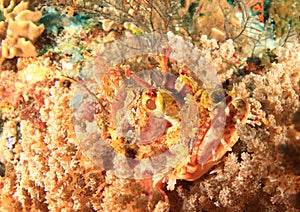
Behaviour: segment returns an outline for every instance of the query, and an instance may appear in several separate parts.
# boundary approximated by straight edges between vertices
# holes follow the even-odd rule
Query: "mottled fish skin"
[[[233,98],[230,96],[226,96],[226,106],[223,110],[219,110],[220,114],[216,116],[215,120],[211,120],[208,111],[199,104],[199,110],[207,116],[202,116],[202,118],[197,139],[194,144],[191,155],[190,161],[185,164],[180,165],[167,177],[173,179],[181,179],[191,181],[193,181],[199,178],[208,172],[224,155],[227,151],[231,151],[231,149],[238,140],[238,136],[236,132],[236,126],[238,123],[242,123],[246,121],[249,112],[248,105],[245,101],[239,98]],[[224,115],[226,120],[220,120],[225,122],[224,128],[222,131],[218,131],[214,132],[214,128],[218,130],[218,116],[221,116]],[[225,114],[221,114],[221,113],[225,112]],[[218,133],[222,133],[221,135]]]

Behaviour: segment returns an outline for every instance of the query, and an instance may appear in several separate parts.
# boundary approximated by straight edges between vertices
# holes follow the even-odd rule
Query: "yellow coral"
[[[2,43],[2,58],[0,59],[5,58],[10,59],[15,57],[16,56],[22,57],[37,56],[38,54],[35,48],[30,41],[27,41],[23,38],[15,38],[7,37]]]
[[[6,38],[2,41],[0,61],[0,67],[5,59],[10,59],[16,57],[28,57],[37,56],[38,54],[34,45],[33,45],[37,38],[41,35],[44,30],[44,25],[37,26],[36,24],[41,17],[42,13],[38,11],[33,12],[33,11],[28,10],[28,2],[20,2],[17,6],[11,9],[11,5],[7,8],[3,10],[5,21],[0,22],[1,29],[0,36],[4,38],[6,33]]]

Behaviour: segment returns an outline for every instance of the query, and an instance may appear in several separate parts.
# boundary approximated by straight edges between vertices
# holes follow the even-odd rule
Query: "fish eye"
[[[156,104],[154,100],[152,99],[148,99],[146,102],[146,107],[150,110],[155,110],[156,108]]]

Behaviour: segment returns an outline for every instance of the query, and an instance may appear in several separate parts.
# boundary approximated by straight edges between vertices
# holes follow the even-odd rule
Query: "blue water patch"
[[[40,24],[44,24],[46,31],[49,33],[57,34],[59,30],[61,28],[65,29],[72,26],[79,27],[79,26],[83,27],[88,26],[90,17],[88,15],[84,14],[75,13],[73,17],[67,17],[66,15],[62,15],[61,12],[57,11],[53,9],[51,11],[51,9],[48,11],[43,13],[42,17],[39,21],[38,23]]]
[[[264,19],[265,21],[268,20],[269,16],[270,0],[265,0],[264,3]]]

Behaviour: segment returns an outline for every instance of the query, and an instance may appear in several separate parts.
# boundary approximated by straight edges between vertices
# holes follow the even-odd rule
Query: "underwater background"
[[[300,39],[300,3],[296,0],[103,0],[68,0],[40,1],[0,0],[0,7],[0,190],[0,211],[296,211],[300,211]],[[145,157],[142,153],[156,156],[156,148],[171,148],[172,136],[165,138],[165,143],[158,143],[141,153],[133,142],[115,139],[116,131],[130,131],[124,125],[122,129],[113,129],[110,124],[118,119],[111,118],[111,110],[122,106],[109,104],[122,83],[139,83],[141,76],[134,75],[138,70],[153,69],[168,71],[181,79],[169,87],[182,89],[186,85],[192,91],[199,89],[200,80],[180,62],[168,57],[168,49],[145,56],[121,60],[109,69],[102,60],[102,49],[117,48],[112,45],[125,38],[140,38],[149,36],[152,32],[168,36],[167,46],[178,45],[176,53],[205,67],[206,72],[213,71],[226,97],[224,105],[229,105],[229,99],[241,99],[246,106],[236,113],[243,113],[238,120],[228,115],[223,138],[230,140],[230,148],[223,153],[208,152],[213,162],[210,168],[200,173],[198,178],[178,177],[182,170],[188,168],[183,160],[182,166],[169,162],[172,169],[179,173],[172,175],[168,172],[154,177],[153,173],[138,178],[126,176],[131,164],[118,163],[118,170],[110,152],[91,142],[90,139],[100,139],[93,133],[86,134],[91,127],[99,127],[103,137],[110,141],[113,149],[129,158]],[[171,132],[178,117],[171,112],[180,110],[171,107],[172,101],[167,94],[161,95],[163,100],[158,100],[159,92],[155,91],[155,103],[150,101],[145,106],[159,110],[160,101],[164,102],[161,109],[170,122],[165,131]],[[200,107],[212,117],[211,107],[218,105],[210,95],[207,99],[196,91],[195,96],[199,95]],[[97,100],[90,105],[84,102],[89,95]],[[198,117],[199,121],[209,119],[200,112]],[[140,125],[144,117],[140,114],[135,125]],[[118,52],[105,60],[113,61]],[[140,82],[144,87],[146,82],[153,80],[153,78]],[[183,101],[188,102],[188,91]],[[196,58],[196,54],[201,54],[201,60]],[[74,114],[80,114],[79,122]],[[86,95],[77,91],[86,90]],[[79,127],[84,132],[81,138]],[[189,152],[196,151],[193,145]],[[205,164],[198,163],[198,169]],[[107,169],[113,166],[115,170]],[[241,105],[233,104],[237,108]]]

